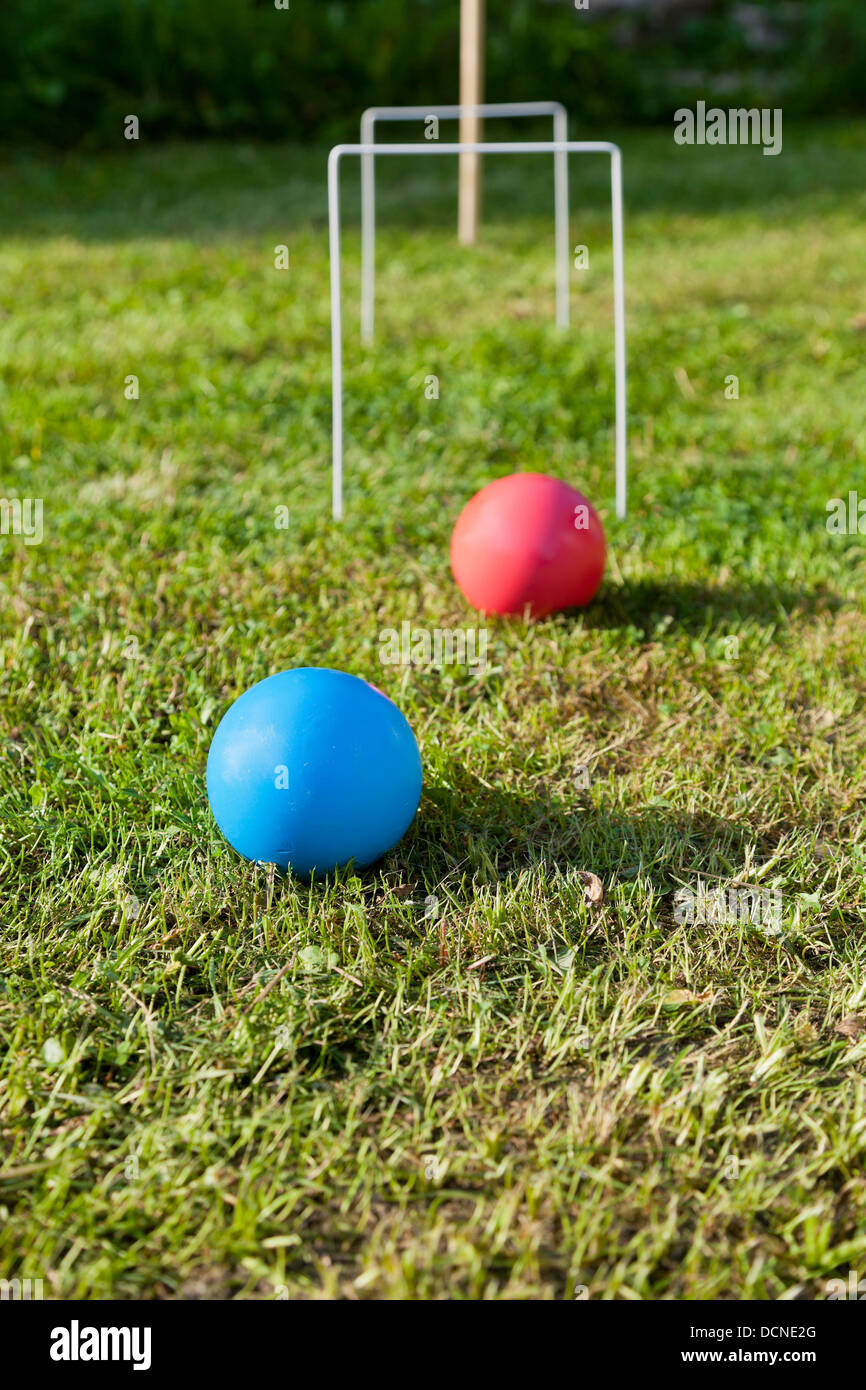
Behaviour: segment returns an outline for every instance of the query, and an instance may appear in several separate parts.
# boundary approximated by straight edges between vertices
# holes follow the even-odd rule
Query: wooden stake
[[[461,0],[460,75],[460,105],[476,106],[482,103],[484,86],[485,8],[484,0]],[[459,156],[459,198],[458,231],[460,243],[469,245],[476,243],[480,209],[481,190],[480,183],[480,156],[473,153],[464,153]],[[479,117],[472,115],[461,116],[459,138],[461,143],[479,143],[482,138],[482,123]]]

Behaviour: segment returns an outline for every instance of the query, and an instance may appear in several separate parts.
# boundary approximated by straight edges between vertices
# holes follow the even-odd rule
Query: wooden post
[[[485,30],[484,0],[461,0],[460,73],[460,105],[476,106],[483,103]],[[473,153],[464,153],[459,156],[459,198],[458,229],[459,241],[467,246],[476,242],[480,208],[480,156]],[[479,143],[482,138],[482,123],[479,117],[465,114],[460,121],[459,139],[461,143]]]

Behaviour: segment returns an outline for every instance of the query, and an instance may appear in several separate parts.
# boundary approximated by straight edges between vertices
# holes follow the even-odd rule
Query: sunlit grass
[[[4,238],[0,246],[0,495],[44,498],[44,543],[0,537],[0,889],[3,895],[0,992],[0,1274],[39,1277],[61,1295],[541,1297],[758,1297],[820,1294],[827,1278],[866,1259],[866,1032],[864,774],[864,537],[827,534],[826,501],[866,485],[863,129],[790,132],[778,161],[751,150],[676,151],[668,137],[625,135],[632,503],[626,523],[613,518],[609,197],[602,165],[573,167],[572,240],[590,247],[590,271],[574,273],[572,333],[553,328],[552,178],[547,163],[488,161],[488,226],[475,251],[455,245],[452,167],[381,170],[378,344],[372,353],[357,345],[357,178],[346,184],[347,522],[329,522],[330,413],[324,151],[190,147],[4,168]],[[426,790],[414,827],[377,870],[308,888],[239,861],[221,841],[204,800],[204,762],[215,724],[235,694],[270,672],[301,664],[328,664],[366,675],[396,698],[420,738]],[[491,669],[397,669],[378,662],[383,628],[477,625],[449,575],[448,538],[461,505],[488,477],[520,468],[552,470],[588,490],[606,519],[611,555],[602,594],[589,610],[534,624],[490,622]],[[674,893],[700,882],[780,891],[782,925],[679,923]],[[583,871],[603,880],[606,903],[587,906]],[[274,270],[274,246],[286,243],[292,269]]]

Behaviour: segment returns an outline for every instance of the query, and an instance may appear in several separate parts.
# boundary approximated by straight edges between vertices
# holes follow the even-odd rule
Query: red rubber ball
[[[536,473],[519,473],[495,480],[479,491],[464,508],[454,528],[450,549],[451,567],[457,584],[469,602],[484,613],[521,614],[528,608],[532,617],[543,617],[554,611],[588,604],[597,592],[604,573],[606,544],[602,524],[593,507],[581,493],[559,479]]]

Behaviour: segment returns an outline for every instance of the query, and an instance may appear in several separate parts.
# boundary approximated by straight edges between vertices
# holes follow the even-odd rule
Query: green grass
[[[827,534],[826,501],[865,486],[866,127],[786,130],[785,151],[677,149],[668,135],[625,135],[632,490],[628,521],[613,517],[609,218],[604,163],[574,162],[572,240],[590,247],[590,271],[574,275],[572,334],[553,329],[552,187],[548,160],[488,160],[487,226],[475,251],[454,242],[452,162],[382,167],[378,347],[357,346],[357,174],[346,174],[347,522],[331,525],[325,152],[251,147],[127,148],[113,158],[6,161],[0,251],[1,495],[44,498],[44,543],[2,536],[0,582],[0,1275],[43,1278],[47,1295],[82,1297],[378,1297],[682,1298],[820,1296],[831,1275],[866,1265],[866,943],[865,537]],[[240,861],[220,839],[204,799],[204,763],[215,725],[235,695],[270,672],[301,664],[328,664],[369,676],[401,704],[422,746],[426,788],[414,827],[377,869],[306,887]],[[378,635],[389,627],[457,628],[477,623],[448,573],[449,531],[463,503],[486,479],[520,468],[553,471],[583,486],[603,512],[610,544],[607,578],[592,607],[539,622],[490,621],[490,670],[382,667]],[[780,891],[782,927],[678,922],[675,893],[700,881]],[[602,878],[605,904],[586,905],[584,872]],[[291,271],[273,269],[276,244],[291,247]]]

